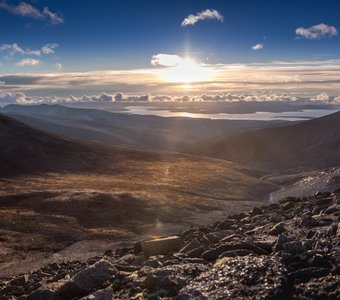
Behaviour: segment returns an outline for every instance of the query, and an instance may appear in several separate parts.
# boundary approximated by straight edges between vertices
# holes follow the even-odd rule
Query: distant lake
[[[236,113],[217,113],[213,114],[205,113],[196,113],[182,112],[166,110],[161,110],[156,107],[134,106],[126,106],[122,111],[114,111],[118,113],[123,113],[143,115],[150,115],[164,117],[180,117],[197,118],[214,119],[237,120],[258,120],[271,121],[275,120],[294,121],[298,121],[320,117],[339,111],[339,109],[305,109],[300,111],[280,112],[259,112],[238,114]]]

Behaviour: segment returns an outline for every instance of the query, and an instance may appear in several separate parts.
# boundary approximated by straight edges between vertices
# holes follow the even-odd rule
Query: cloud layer
[[[211,75],[208,80],[200,80],[188,83],[184,82],[167,80],[164,76],[164,72],[169,72],[180,57],[175,55],[169,57],[161,55],[156,55],[151,59],[158,68],[152,68],[129,70],[95,71],[81,72],[61,72],[61,65],[53,63],[52,68],[60,71],[51,73],[32,73],[0,74],[0,80],[2,84],[0,88],[4,93],[14,93],[21,92],[27,94],[45,97],[52,95],[64,98],[70,95],[80,98],[85,94],[90,95],[99,95],[103,92],[111,95],[112,91],[119,91],[123,94],[128,95],[144,94],[165,95],[164,100],[169,96],[173,96],[186,94],[193,95],[212,94],[217,95],[224,94],[243,94],[246,90],[249,95],[254,95],[259,92],[274,95],[291,95],[319,99],[318,95],[326,93],[331,97],[340,95],[340,60],[310,61],[275,61],[268,63],[236,64],[200,64],[199,67],[208,70]],[[17,66],[37,66],[40,62],[33,59],[24,59],[19,62]],[[117,100],[124,97],[117,95]]]
[[[216,20],[222,22],[224,21],[224,17],[218,11],[214,9],[207,9],[194,15],[191,14],[184,19],[181,24],[182,27],[191,26],[195,25],[197,22],[207,20]]]
[[[337,35],[338,34],[337,29],[333,26],[328,25],[323,23],[320,23],[320,24],[312,26],[308,28],[301,27],[296,29],[295,31],[297,36],[301,38],[310,39],[320,39],[326,37],[332,37]]]
[[[22,92],[10,93],[2,93],[0,90],[0,104],[38,104],[47,103],[51,104],[60,103],[83,103],[96,102],[100,103],[117,102],[241,102],[293,102],[297,104],[311,104],[336,105],[340,104],[340,96],[332,96],[326,93],[322,93],[310,98],[304,97],[298,97],[290,94],[276,93],[264,93],[266,92],[249,94],[226,93],[212,94],[188,95],[178,95],[178,96],[159,94],[159,95],[146,94],[142,95],[124,94],[120,92],[114,93],[107,93],[103,92],[97,95],[88,96],[86,95],[77,97],[72,95],[64,97],[51,96],[41,97],[35,96],[37,97],[28,96]]]

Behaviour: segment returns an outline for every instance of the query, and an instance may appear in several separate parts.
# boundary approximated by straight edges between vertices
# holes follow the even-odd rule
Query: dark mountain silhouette
[[[60,135],[105,143],[114,144],[127,145],[150,150],[166,150],[171,151],[181,149],[189,142],[194,142],[202,139],[209,138],[240,129],[268,126],[273,124],[282,123],[282,121],[267,122],[265,121],[242,121],[220,120],[185,118],[168,118],[153,116],[134,115],[108,112],[104,110],[72,108],[59,105],[48,105],[47,104],[26,106],[18,105],[8,105],[1,111],[22,122]]]
[[[340,112],[338,112],[327,116],[289,125],[277,126],[273,127],[250,130],[228,134],[195,143],[184,149],[184,152],[219,158],[240,163],[251,168],[259,168],[269,170],[310,169],[337,166],[340,164]]]
[[[118,147],[106,147],[102,145],[93,144],[55,135],[24,124],[0,113],[0,176],[16,175],[26,173],[37,173],[43,171],[76,171],[97,169],[105,166],[108,159],[112,161],[118,160],[119,157],[144,155],[148,157],[146,153],[136,151],[129,149],[125,149]]]

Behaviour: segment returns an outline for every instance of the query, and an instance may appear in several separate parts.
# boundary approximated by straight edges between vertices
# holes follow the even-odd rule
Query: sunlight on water
[[[300,121],[313,118],[320,117],[339,111],[338,109],[308,109],[300,111],[288,112],[260,112],[240,114],[232,114],[226,113],[210,114],[182,112],[174,112],[167,110],[159,110],[155,107],[131,106],[127,106],[124,111],[118,111],[119,113],[123,113],[143,115],[151,115],[163,117],[177,117],[200,118],[212,119],[239,120],[261,120],[268,121],[275,120],[296,121]]]

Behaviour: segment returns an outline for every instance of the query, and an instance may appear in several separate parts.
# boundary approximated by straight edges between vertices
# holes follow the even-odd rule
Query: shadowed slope
[[[296,124],[251,130],[225,135],[196,143],[186,148],[184,152],[219,158],[240,163],[249,167],[273,170],[283,170],[303,168],[321,168],[340,165],[340,112],[326,116]]]
[[[116,147],[106,147],[102,145],[87,143],[59,136],[31,127],[6,116],[0,114],[0,176],[7,176],[25,173],[37,173],[43,171],[78,171],[105,168],[105,164],[109,158],[111,163],[119,160],[120,157],[131,156],[131,158],[141,156],[150,157],[150,155],[143,152],[138,152],[133,150]]]

